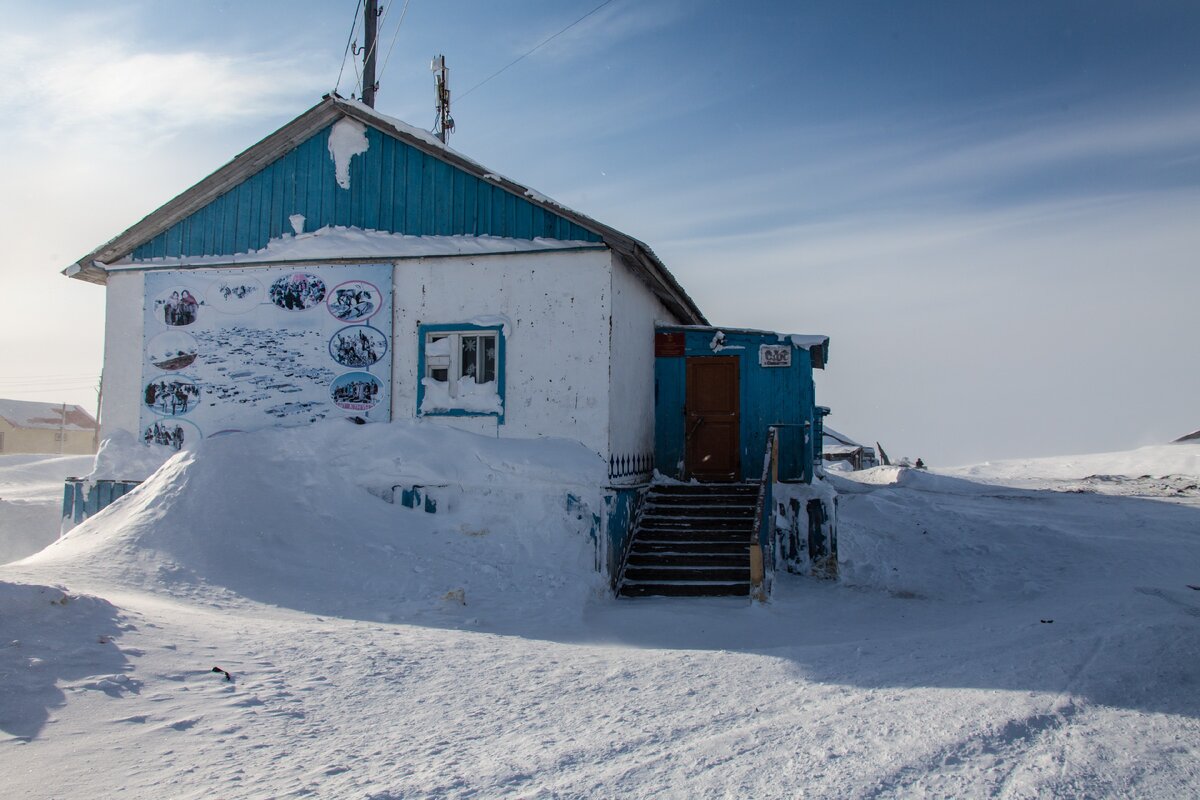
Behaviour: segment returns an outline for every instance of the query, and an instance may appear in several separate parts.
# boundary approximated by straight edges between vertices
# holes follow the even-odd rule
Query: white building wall
[[[656,321],[675,323],[681,322],[651,291],[645,284],[618,256],[614,255],[612,267],[612,305],[609,418],[609,452],[618,456],[634,456],[654,453],[654,334]]]
[[[139,271],[110,273],[106,289],[106,314],[103,373],[103,394],[101,406],[101,441],[117,430],[124,430],[137,435],[139,431],[140,400],[142,396],[144,273]]]
[[[494,323],[480,318],[506,317],[505,422],[498,426],[495,417],[425,417],[454,427],[506,437],[559,436],[575,439],[607,456],[609,414],[609,322],[611,307],[611,252],[600,248],[579,251],[482,255],[399,260],[394,270],[393,419],[416,417],[419,343],[419,324]]]
[[[613,255],[605,248],[582,250],[409,259],[397,261],[393,272],[392,419],[417,416],[418,325],[468,323],[491,317],[507,318],[504,424],[498,425],[495,417],[426,417],[439,423],[490,435],[519,437],[558,436],[577,439],[603,456],[608,456],[610,413],[610,322],[614,285],[623,293],[624,311],[616,316],[633,318],[623,351],[641,351],[638,364],[648,364],[649,387],[642,387],[638,402],[648,402],[646,414],[652,416],[652,370],[653,320],[667,317],[666,311],[645,311],[646,291],[626,286],[632,275],[613,282]],[[106,321],[101,439],[121,428],[137,436],[142,395],[144,271],[130,270],[110,273],[106,295]],[[635,369],[625,368],[620,375],[640,373]],[[616,395],[628,405],[627,394]]]

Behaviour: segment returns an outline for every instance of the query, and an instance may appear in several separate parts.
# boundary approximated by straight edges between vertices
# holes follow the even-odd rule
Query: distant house
[[[0,399],[0,454],[17,453],[86,454],[95,452],[97,422],[82,406],[28,401]]]
[[[762,485],[768,434],[774,428],[779,481],[811,482],[817,421],[811,371],[827,363],[828,337],[714,328],[648,245],[478,165],[431,135],[362,104],[331,95],[141,221],[65,270],[68,277],[107,286],[102,435],[124,428],[148,443],[176,449],[217,434],[345,417],[371,422],[418,418],[495,437],[565,436],[585,444],[609,464],[600,559],[615,582],[626,564],[639,500],[656,471],[672,479]],[[764,540],[777,517],[767,513]]]
[[[1196,442],[1200,442],[1200,429],[1197,430],[1173,440],[1173,443]]]
[[[822,458],[829,462],[842,462],[847,464],[854,470],[868,469],[879,464],[875,449],[869,446],[865,446],[826,426],[823,430]]]

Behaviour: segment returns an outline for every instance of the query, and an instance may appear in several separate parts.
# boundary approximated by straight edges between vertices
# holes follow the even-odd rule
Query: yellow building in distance
[[[90,454],[96,451],[97,421],[80,405],[0,399],[0,454],[22,453],[73,454]]]

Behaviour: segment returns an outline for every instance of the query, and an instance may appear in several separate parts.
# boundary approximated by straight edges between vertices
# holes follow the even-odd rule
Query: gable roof
[[[826,451],[836,447],[846,447],[852,450],[864,447],[861,444],[827,426],[823,426],[823,435],[824,439],[823,446]]]
[[[287,171],[319,164],[324,182],[332,181],[332,167],[320,134],[345,117],[363,124],[382,143],[395,141],[429,183],[435,173],[465,194],[479,194],[484,214],[459,214],[449,198],[432,199],[428,185],[423,196],[425,207],[415,219],[408,208],[397,208],[387,221],[380,218],[378,207],[361,208],[363,191],[388,203],[403,190],[398,179],[389,193],[386,187],[359,178],[358,200],[346,197],[335,210],[330,199],[343,197],[332,189],[323,207],[314,187],[305,188],[326,221],[310,220],[318,225],[334,224],[418,235],[495,235],[532,239],[538,232],[552,238],[601,242],[618,254],[667,307],[688,323],[705,324],[704,315],[646,243],[559,204],[529,188],[490,171],[448,147],[427,132],[380,113],[362,103],[330,95],[134,225],[64,270],[67,276],[99,284],[107,283],[107,266],[122,260],[143,261],[159,256],[181,254],[191,247],[194,255],[230,255],[265,246],[265,237],[282,235],[292,209],[264,202],[253,195],[253,181],[269,187],[296,175]],[[220,226],[221,214],[228,222],[235,213],[253,219],[223,241],[214,243],[212,229]],[[244,193],[246,208],[230,211]],[[246,228],[257,226],[258,241],[247,235]],[[493,198],[497,204],[495,214],[488,215]],[[233,230],[239,226],[231,222],[224,227]]]
[[[16,428],[31,429],[63,429],[73,431],[94,431],[97,425],[96,420],[81,406],[32,401],[0,399],[0,416]]]

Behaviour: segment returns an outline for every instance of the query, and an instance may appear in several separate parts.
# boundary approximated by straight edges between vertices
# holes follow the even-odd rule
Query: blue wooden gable
[[[336,181],[334,161],[327,150],[331,124],[132,251],[131,260],[243,253],[265,247],[270,239],[292,232],[289,216],[303,214],[306,232],[326,226],[344,226],[421,236],[444,235],[489,235],[522,239],[545,238],[599,242],[601,237],[562,216],[438,158],[373,127],[367,126],[368,151],[350,159],[350,187],[342,188]]]

